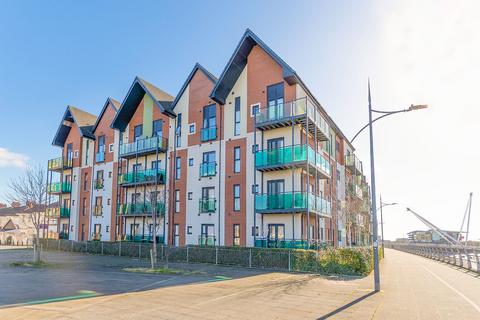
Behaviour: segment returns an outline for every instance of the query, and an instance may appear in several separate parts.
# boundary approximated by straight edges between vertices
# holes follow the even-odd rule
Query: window
[[[107,199],[107,205],[111,205],[111,199],[109,199],[111,198]]]
[[[88,172],[85,172],[84,177],[84,186],[83,186],[85,191],[88,190]]]
[[[140,125],[135,126],[134,129],[134,141],[136,141],[140,139],[141,139],[141,137],[143,133],[143,125],[140,124]]]
[[[131,203],[134,204],[138,203],[140,202],[140,198],[141,194],[139,193],[132,193],[131,196]]]
[[[75,150],[73,154],[73,158],[78,158],[79,154],[79,151],[77,150]]]
[[[252,153],[256,153],[258,150],[258,144],[254,144],[253,146],[252,144]]]
[[[257,116],[260,112],[260,104],[259,103],[251,105],[251,117],[255,117],[256,114]]]
[[[194,134],[195,132],[195,124],[190,124],[189,127],[189,134]]]
[[[153,160],[151,163],[151,169],[155,169],[153,170],[157,169],[157,170],[161,169],[161,160]]]
[[[181,159],[180,157],[176,157],[175,162],[175,179],[178,180],[181,178]]]
[[[109,226],[107,224],[106,228],[106,232],[109,233]]]
[[[75,206],[75,200],[72,200],[72,206]]]
[[[103,170],[99,170],[96,172],[97,176],[96,179],[99,180],[103,180],[104,175],[104,171]]]
[[[188,192],[188,200],[192,200],[193,198],[193,193],[192,192]]]
[[[259,234],[259,227],[257,226],[252,226],[252,236],[258,236]]]
[[[95,198],[95,206],[94,211],[95,215],[101,215],[102,213],[102,197],[100,196]]]
[[[342,231],[340,230],[338,230],[338,240],[341,241],[342,241]]]
[[[90,151],[89,153],[90,145],[90,140],[87,139],[86,141],[86,145],[85,160],[85,165],[88,165],[89,161],[89,157]]]
[[[152,136],[162,137],[163,133],[163,120],[154,120],[152,124]]]
[[[238,224],[234,224],[233,227],[233,246],[240,246],[240,225]]]
[[[233,184],[233,198],[234,196],[233,209],[235,211],[240,211],[240,186],[239,184],[235,184],[234,186]]]
[[[176,147],[180,147],[181,145],[181,133],[182,119],[182,115],[180,112],[177,116],[176,136]]]
[[[187,226],[187,234],[191,235],[192,233],[192,226]]]
[[[74,175],[73,177],[73,181],[76,181],[76,177],[78,176]]]
[[[113,172],[109,171],[108,176],[110,178],[112,178],[112,173]]]
[[[240,171],[240,147],[234,147],[234,173],[239,173]]]
[[[113,144],[109,144],[109,151],[111,154],[114,150],[114,144],[112,143]]]
[[[132,169],[132,170],[135,176],[138,172],[142,171],[142,164],[140,163],[136,164],[133,164]]]
[[[193,166],[194,164],[194,159],[193,158],[189,158],[189,166]]]
[[[253,186],[252,184],[252,194],[254,194],[258,193],[259,187],[259,185],[258,184],[254,184]]]
[[[180,237],[179,231],[180,227],[179,229],[179,224],[174,224],[174,246],[179,246],[179,235]]]
[[[82,216],[85,216],[86,214],[87,203],[87,199],[85,196],[82,200]]]
[[[235,100],[234,122],[234,134],[235,136],[240,135],[240,97],[236,97]]]
[[[72,143],[68,143],[70,144],[67,144],[66,153],[66,159],[67,163],[71,166],[72,154],[72,150],[73,146]],[[78,153],[77,156],[78,158]]]
[[[180,211],[180,190],[175,190],[175,213],[179,213]]]
[[[104,153],[105,151],[105,137],[104,135],[97,137],[97,152],[100,153]]]
[[[216,127],[216,107],[215,103],[207,106],[206,105],[203,109],[203,128],[212,128]]]

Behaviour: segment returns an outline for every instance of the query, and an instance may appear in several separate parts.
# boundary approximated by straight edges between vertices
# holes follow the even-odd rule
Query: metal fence
[[[444,262],[449,264],[467,269],[475,272],[480,273],[480,247],[471,247],[459,246],[443,245],[421,244],[411,244],[389,243],[386,247],[414,254],[435,260]]]
[[[306,250],[234,247],[204,246],[188,246],[178,247],[159,245],[157,247],[157,261],[169,262],[204,263],[254,268],[261,268],[291,271],[302,271],[319,273],[328,272],[322,265],[321,258],[322,254],[336,250],[331,248],[318,251]],[[153,244],[147,243],[123,242],[107,242],[95,241],[81,242],[69,240],[41,239],[41,244],[44,249],[62,251],[117,256],[122,256],[143,259],[150,259],[150,252]],[[369,260],[369,256],[364,254],[367,249],[363,248],[352,249],[362,253],[365,261]],[[355,274],[354,266],[352,268],[350,274]]]

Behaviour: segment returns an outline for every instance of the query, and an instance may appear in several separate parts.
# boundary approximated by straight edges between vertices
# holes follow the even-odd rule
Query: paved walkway
[[[271,273],[226,281],[168,287],[141,292],[130,293],[7,309],[0,309],[0,319],[96,319],[143,319],[152,317],[156,319],[323,319],[331,318],[340,319],[480,319],[480,278],[432,260],[393,250],[386,250],[386,258],[381,264],[383,290],[376,294],[371,294],[372,276],[361,279],[339,279],[319,277],[305,274]]]

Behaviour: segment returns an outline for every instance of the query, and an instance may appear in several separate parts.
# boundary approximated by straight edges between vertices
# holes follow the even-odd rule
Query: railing
[[[125,241],[136,242],[153,242],[153,236],[149,235],[125,235]],[[159,243],[159,244],[164,242],[164,236],[162,235],[157,235],[156,238],[157,241],[155,242]]]
[[[217,129],[215,125],[214,127],[202,128],[201,131],[201,141],[204,142],[214,140],[216,140],[217,136]]]
[[[94,187],[96,190],[103,189],[104,185],[104,179],[102,178],[98,179],[95,179],[94,183]]]
[[[59,239],[61,239],[68,240],[69,238],[69,233],[64,231],[61,231],[59,234]]]
[[[168,139],[160,136],[156,136],[150,138],[140,139],[136,141],[130,143],[120,144],[119,152],[120,156],[124,156],[137,153],[152,152],[158,149],[166,150],[168,147]]]
[[[349,154],[351,155],[347,155],[345,159],[345,166],[348,167],[353,168],[358,171],[356,172],[363,173],[363,166],[361,161],[357,158],[355,154]],[[360,178],[361,180],[361,177]]]
[[[257,211],[286,211],[295,209],[300,210],[306,210],[308,205],[309,211],[315,211],[327,215],[331,215],[331,206],[330,202],[315,194],[304,192],[283,192],[285,193],[271,194],[259,194],[255,195],[255,207]]]
[[[350,193],[360,199],[363,199],[363,192],[360,186],[356,184],[352,183],[351,182],[348,186]]]
[[[117,204],[117,215],[150,215],[154,212],[155,206],[147,202],[142,203],[126,204]],[[157,215],[165,215],[165,206],[163,202],[157,202],[156,207],[156,211]]]
[[[198,245],[202,245],[211,246],[215,245],[215,240],[216,242],[215,236],[211,236],[201,235],[198,238]]]
[[[72,158],[65,158],[60,157],[56,158],[48,160],[48,169],[51,170],[57,170],[68,167],[72,167]]]
[[[316,124],[327,137],[329,136],[330,129],[328,124],[318,109],[310,100],[306,98],[306,97],[272,106],[268,106],[260,109],[256,116],[256,124],[259,125],[268,122],[287,120],[292,117],[307,115],[310,119],[314,120]]]
[[[68,218],[70,217],[70,213],[71,209],[67,207],[61,207],[60,210],[60,217],[63,218]]]
[[[96,205],[94,206],[93,215],[96,216],[102,216],[103,214],[103,206],[101,205]]]
[[[61,182],[55,182],[57,183],[52,183],[47,185],[47,193],[60,193],[71,192],[71,187],[72,187],[71,183],[65,182],[59,183]]]
[[[98,162],[104,162],[105,160],[105,152],[103,151],[96,153],[95,157],[95,161]]]
[[[119,184],[131,184],[136,183],[153,182],[157,181],[159,183],[165,183],[165,170],[159,169],[148,169],[141,171],[138,170],[131,172],[119,175]]]
[[[200,177],[204,177],[215,176],[217,172],[217,163],[215,162],[205,162],[200,164]]]
[[[316,152],[311,146],[301,145],[293,145],[279,148],[269,149],[257,151],[255,155],[255,166],[259,168],[282,165],[293,164],[297,162],[303,162],[307,160],[307,153],[309,163],[319,168],[329,176],[331,171],[330,164],[321,153]]]
[[[216,211],[216,198],[200,198],[199,201],[199,213],[212,213]]]
[[[475,272],[480,273],[480,247],[470,247],[433,244],[419,244],[397,243],[393,242],[386,244],[386,247],[410,253],[418,255],[435,260],[441,261],[450,264],[470,270]]]
[[[256,238],[254,246],[260,248],[275,248],[298,249],[323,249],[330,246],[331,244],[325,241],[316,240],[312,240],[308,241],[309,240],[293,239],[285,239],[263,238]]]

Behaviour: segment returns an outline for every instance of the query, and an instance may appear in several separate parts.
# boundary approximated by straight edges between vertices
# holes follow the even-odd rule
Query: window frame
[[[241,148],[240,146],[236,146],[233,151],[234,155],[233,164],[234,162],[233,169],[233,173],[240,173],[241,171]],[[237,156],[237,150],[238,152],[238,159]],[[237,167],[238,165],[238,169]]]
[[[241,127],[240,129],[241,119],[241,100],[240,96],[236,96],[238,97],[235,97],[234,106],[234,136],[238,136],[240,135]]]
[[[233,211],[235,212],[239,212],[241,209],[241,188],[240,184],[234,184],[233,187]],[[238,190],[238,194],[237,192]]]

